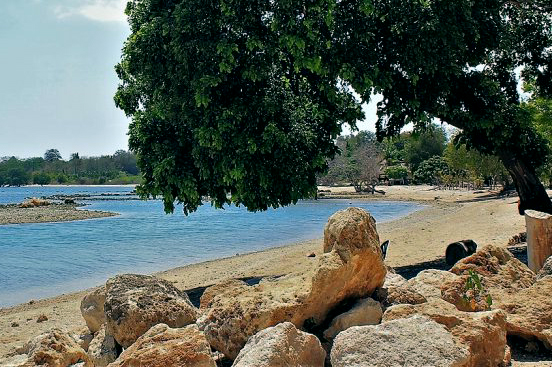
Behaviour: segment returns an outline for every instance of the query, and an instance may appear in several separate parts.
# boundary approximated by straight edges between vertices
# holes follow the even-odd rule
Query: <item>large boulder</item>
[[[205,338],[202,332],[200,332],[196,325],[191,325],[181,328],[171,328],[165,324],[157,324],[136,340],[136,342],[122,353],[117,360],[109,365],[109,367],[178,367],[182,366],[205,367],[216,367],[216,364],[212,356],[210,347]]]
[[[91,333],[96,333],[106,321],[104,310],[104,305],[106,297],[105,292],[105,287],[101,287],[86,295],[82,300],[80,306],[80,310],[83,317]]]
[[[233,367],[263,367],[282,366],[291,367],[324,366],[326,354],[317,337],[299,330],[291,322],[285,322],[272,327],[262,330],[250,338],[244,347],[240,352],[234,362]]]
[[[237,286],[247,286],[247,283],[241,280],[237,279],[228,279],[205,289],[203,293],[200,298],[200,309],[203,310],[210,307],[213,300],[215,296],[219,294],[227,288]]]
[[[490,301],[494,302],[504,295],[515,293],[532,285],[535,281],[535,275],[528,267],[513,256],[510,252],[503,248],[487,245],[472,255],[459,261],[451,270],[457,277],[448,280],[441,285],[441,298],[455,305],[459,310],[468,311],[482,311],[490,308]],[[476,276],[481,284],[481,289],[466,289],[466,285],[469,279]]]
[[[94,338],[90,344],[88,348],[88,354],[91,358],[93,362],[95,367],[104,367],[113,362],[117,359],[118,354],[117,345],[112,335],[106,335],[105,328],[104,324],[96,334]]]
[[[332,339],[340,332],[353,326],[372,325],[379,324],[383,314],[382,308],[380,303],[371,298],[367,298],[360,300],[348,311],[335,317],[332,321],[328,329],[324,330],[324,337],[328,340]]]
[[[386,269],[388,270],[382,288],[386,288],[394,286],[395,287],[402,287],[406,286],[408,281],[402,276],[398,274],[391,271],[389,267]]]
[[[346,299],[368,297],[375,289],[383,284],[386,273],[386,268],[383,262],[374,220],[366,211],[356,208],[351,208],[333,214],[325,228],[324,253],[318,257],[318,261],[312,262],[303,272],[291,274],[275,279],[263,279],[259,284],[251,286],[241,283],[228,284],[224,287],[219,287],[219,293],[209,295],[209,306],[198,322],[211,345],[231,359],[235,359],[249,337],[266,328],[287,321],[300,328],[308,319],[310,326],[318,326],[324,322],[329,311]]]
[[[467,349],[456,344],[451,333],[447,331],[445,327],[425,316],[416,315],[406,319],[400,319],[383,323],[379,325],[367,326],[358,326],[352,327],[340,333],[334,341],[331,353],[331,362],[333,367],[364,367],[375,366],[380,367],[413,366],[456,367],[465,366],[469,356]]]
[[[58,328],[54,328],[31,339],[25,346],[23,351],[26,355],[26,359],[23,363],[16,365],[19,367],[43,366],[60,367],[67,367],[77,363],[82,362],[84,367],[92,367],[93,365],[87,354],[67,332]]]
[[[469,356],[461,366],[474,367],[495,367],[501,365],[507,365],[510,356],[506,341],[506,314],[500,310],[484,312],[461,312],[453,305],[443,300],[436,298],[431,298],[428,302],[417,305],[399,305],[388,308],[383,317],[384,322],[401,319],[408,319],[414,315],[422,315],[429,318],[442,325],[452,334],[456,344],[465,348],[469,351]]]
[[[441,297],[441,285],[446,282],[457,279],[459,277],[451,272],[435,269],[429,269],[421,271],[416,277],[408,279],[407,286],[414,291],[422,295],[427,299],[434,297],[439,298]]]
[[[505,311],[508,315],[506,325],[507,330],[509,335],[515,335],[530,340],[539,339],[548,349],[552,349],[552,277],[544,277],[530,287],[516,292],[504,293],[495,299],[493,306]]]
[[[178,289],[168,281],[152,276],[125,274],[109,279],[106,283],[106,290],[105,313],[107,321],[107,333],[113,336],[120,345],[127,349],[139,337],[156,324],[163,323],[173,327],[181,327],[195,322],[199,312],[191,303],[186,293]]]

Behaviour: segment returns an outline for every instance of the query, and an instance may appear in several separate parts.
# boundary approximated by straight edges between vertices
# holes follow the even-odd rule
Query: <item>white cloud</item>
[[[58,6],[54,8],[54,12],[57,17],[61,19],[74,16],[82,16],[91,20],[103,22],[126,22],[126,16],[124,12],[126,6],[127,0],[80,0],[78,5],[66,6]]]

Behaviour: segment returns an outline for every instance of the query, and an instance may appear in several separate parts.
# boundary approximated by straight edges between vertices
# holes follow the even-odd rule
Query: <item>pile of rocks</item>
[[[506,335],[539,340],[549,349],[552,344],[552,300],[546,296],[552,288],[552,276],[543,276],[538,280],[530,270],[505,250],[489,246],[458,262],[450,271],[424,270],[408,281],[384,265],[374,219],[366,212],[355,207],[333,214],[324,230],[324,252],[309,269],[281,277],[265,279],[253,286],[235,279],[205,289],[199,308],[194,307],[186,294],[167,281],[155,277],[129,274],[115,277],[82,300],[81,311],[90,332],[75,336],[56,328],[33,339],[21,351],[18,366],[46,365],[51,366],[215,366],[219,365],[248,366],[394,366],[398,365],[463,366],[507,366],[511,358]],[[474,272],[480,275],[482,288],[493,300],[493,304],[472,302],[466,307],[466,281]]]

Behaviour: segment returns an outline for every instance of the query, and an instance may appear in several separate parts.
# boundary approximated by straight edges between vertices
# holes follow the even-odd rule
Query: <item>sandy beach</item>
[[[9,205],[0,205],[0,225],[34,223],[42,223],[81,220],[108,217],[117,215],[117,213],[112,213],[101,211],[85,210],[85,206],[77,204],[52,204],[45,206],[32,207],[28,208],[23,208],[16,204]]]
[[[525,230],[525,219],[517,213],[517,197],[500,197],[488,191],[438,190],[428,186],[393,186],[384,188],[386,195],[368,196],[365,200],[404,200],[421,202],[426,205],[424,209],[390,222],[377,224],[380,241],[389,239],[391,243],[386,261],[390,266],[399,267],[434,260],[443,256],[447,245],[452,242],[464,239],[472,239],[480,245],[491,244],[505,247],[511,237]],[[315,259],[306,256],[309,252],[322,253],[322,232],[320,238],[287,246],[190,265],[162,272],[157,275],[173,282],[177,287],[185,290],[208,286],[229,278],[257,277],[285,274],[300,269]],[[86,327],[80,314],[79,303],[88,290],[76,293],[63,295],[51,299],[39,300],[0,310],[0,360],[25,343],[29,338],[55,326],[78,332]],[[352,193],[346,189],[333,190],[332,195],[346,195]],[[38,324],[37,318],[43,314],[49,319]]]

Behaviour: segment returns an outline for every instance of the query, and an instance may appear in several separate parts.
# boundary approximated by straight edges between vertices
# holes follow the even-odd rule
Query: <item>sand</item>
[[[416,201],[426,205],[424,209],[397,220],[376,225],[382,242],[387,239],[391,241],[386,262],[393,267],[409,265],[432,260],[443,256],[447,245],[452,242],[464,239],[474,239],[480,246],[487,244],[506,246],[511,237],[525,230],[524,218],[517,213],[517,197],[500,197],[488,191],[438,190],[428,186],[393,186],[384,188],[386,195],[367,196],[366,200],[403,200]],[[322,253],[322,238],[287,246],[181,267],[156,274],[169,280],[182,289],[208,286],[228,278],[280,275],[299,270],[308,262],[317,261],[305,255],[313,251],[317,254]],[[89,290],[16,306],[0,310],[0,359],[24,344],[29,338],[55,326],[78,332],[86,327],[79,310],[80,300]],[[349,188],[334,190],[332,195],[346,195],[351,193]],[[37,319],[42,313],[49,319],[38,324]],[[10,326],[15,322],[20,325],[15,327]]]
[[[108,217],[118,215],[115,213],[92,210],[80,210],[86,207],[79,204],[51,204],[46,206],[42,206],[26,208],[22,208],[15,204],[8,205],[0,205],[0,225],[16,224],[35,223],[58,222],[90,219]]]

